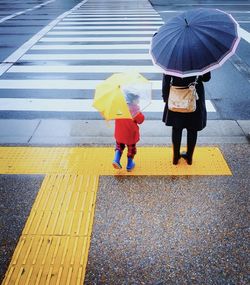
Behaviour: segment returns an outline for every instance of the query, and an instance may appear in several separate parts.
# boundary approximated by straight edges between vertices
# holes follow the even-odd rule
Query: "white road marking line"
[[[161,17],[157,16],[143,17],[131,17],[123,16],[119,17],[118,16],[114,17],[100,17],[96,18],[86,17],[68,17],[62,20],[65,21],[112,21],[112,22],[124,20],[125,21],[129,21],[127,22],[134,20],[138,21],[141,20],[148,20],[153,21],[157,20],[157,21],[161,20],[162,21]]]
[[[126,10],[126,12],[123,11],[125,10],[107,10],[103,11],[98,9],[98,10],[78,10],[74,12],[72,12],[72,15],[88,15],[86,16],[93,15],[114,15],[125,15],[123,14],[130,15],[160,15],[154,9],[142,10]]]
[[[17,65],[18,66],[13,66],[6,72],[9,73],[66,73],[108,73],[123,72],[128,71],[135,70],[140,73],[157,73],[161,74],[163,73],[154,66],[155,65],[149,66],[139,66],[134,65],[130,67],[131,66],[123,65],[97,65],[99,66],[93,65],[73,65],[75,66],[68,65],[46,66],[42,65],[28,66],[30,65],[25,66],[21,66]]]
[[[124,13],[124,10],[122,9],[90,9],[87,7],[83,8],[85,9],[79,9],[75,12],[73,13],[82,13],[87,14],[92,13],[96,14],[97,13],[103,14],[108,13],[112,14],[113,13],[117,14],[122,13]],[[143,9],[126,9],[126,13],[131,13],[129,12],[136,13],[157,13],[152,7],[151,8]]]
[[[115,31],[105,31],[101,30],[103,31],[52,31],[46,34],[49,35],[58,35],[62,36],[73,35],[137,35],[139,36],[143,34],[144,35],[151,35],[151,36],[156,32],[154,31]]]
[[[42,37],[39,42],[115,42],[119,41],[124,42],[140,42],[145,41],[150,42],[152,37]]]
[[[156,14],[151,14],[153,15],[147,14],[138,14],[120,14],[116,15],[110,14],[75,14],[71,14],[66,18],[68,19],[72,18],[73,19],[80,18],[89,19],[98,18],[96,19],[101,19],[109,17],[112,17],[108,19],[113,19],[125,17],[128,19],[132,19],[132,18],[136,17],[139,19],[143,19],[144,17],[151,18],[160,18],[160,16]]]
[[[146,44],[122,44],[98,45],[91,44],[83,45],[44,45],[35,45],[30,49],[35,50],[118,50],[123,49],[127,50],[136,49],[145,49],[148,51],[150,43]]]
[[[160,13],[182,13],[186,11],[184,10],[164,10],[160,11]],[[234,10],[230,11],[232,10],[228,11],[230,10],[225,10],[225,12],[230,13],[242,13],[242,14],[246,13],[250,13],[250,11],[244,11]],[[203,3],[202,5],[204,5]]]
[[[0,98],[0,111],[42,111],[65,112],[99,112],[92,106],[93,102],[93,99],[43,99],[21,98]],[[151,104],[144,109],[143,112],[158,112],[162,113],[165,105],[162,100],[152,100]],[[206,100],[206,106],[208,112],[216,112],[210,100]]]
[[[78,21],[80,22],[74,21],[65,22],[61,21],[63,22],[58,23],[58,25],[91,25],[98,25],[96,24],[103,25],[115,25],[119,24],[119,25],[123,24],[129,26],[129,24],[139,24],[143,25],[148,24],[146,25],[157,24],[164,24],[164,22],[162,21],[116,21],[118,22],[107,21],[97,22],[99,21],[94,22],[88,21]]]
[[[38,9],[51,3],[57,1],[55,0],[50,0],[48,1],[43,3],[35,6],[31,8],[21,11],[15,13],[11,15],[5,17],[1,19],[0,18],[0,23],[4,23],[3,22],[13,18],[17,16],[21,15],[34,10],[37,9]]]
[[[125,53],[119,54],[113,53],[115,54],[26,54],[20,59],[23,60],[74,60],[151,60],[151,56],[147,53],[129,54]]]
[[[250,42],[250,33],[242,28],[240,26],[239,33],[241,37],[242,38],[248,42],[249,44]]]
[[[84,0],[78,4],[70,10],[66,12],[65,12],[59,16],[54,20],[51,22],[29,40],[26,42],[8,57],[0,64],[0,77],[7,70],[24,54],[36,43],[49,31],[60,21],[69,14],[76,9],[86,2],[88,0]]]
[[[250,6],[250,4],[242,3],[236,3],[238,4],[234,3],[230,4],[228,2],[227,4],[223,3],[212,3],[202,4],[204,3],[200,4],[202,3],[198,4],[193,3],[191,4],[186,4],[185,2],[185,6],[204,6],[202,5],[209,6],[240,6],[244,5],[246,6]],[[180,3],[174,5],[178,6],[183,6],[183,4],[178,4]]]
[[[134,30],[155,29],[155,30],[157,29],[161,26],[159,25],[142,26],[137,25],[133,26],[121,26],[117,25],[115,26],[57,26],[52,29],[55,30],[105,30],[109,29],[114,30],[129,30],[136,29]]]
[[[65,90],[91,90],[95,89],[97,85],[104,81],[102,80],[54,80],[50,79],[52,80],[0,80],[0,89],[42,89]],[[162,86],[162,84],[161,80],[151,80],[152,85],[152,89],[155,90],[161,90]]]

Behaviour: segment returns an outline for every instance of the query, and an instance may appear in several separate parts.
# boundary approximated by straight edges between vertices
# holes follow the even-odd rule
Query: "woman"
[[[195,82],[196,76],[191,77],[181,78],[163,74],[162,87],[162,96],[165,103],[165,107],[162,121],[168,126],[172,126],[172,133],[173,155],[173,163],[174,165],[178,164],[180,157],[183,157],[187,162],[190,166],[192,163],[192,158],[196,143],[197,139],[197,132],[201,130],[206,126],[207,116],[206,108],[205,103],[205,93],[203,83],[209,81],[211,77],[210,72],[198,77],[196,88],[197,93],[199,98],[196,102],[196,110],[191,113],[182,113],[170,111],[168,108],[168,101],[170,86],[171,78],[173,78],[172,85],[175,86],[179,86],[183,87],[187,86],[191,83]],[[182,132],[185,127],[187,130],[187,151],[181,154],[180,153],[181,140],[182,136]]]

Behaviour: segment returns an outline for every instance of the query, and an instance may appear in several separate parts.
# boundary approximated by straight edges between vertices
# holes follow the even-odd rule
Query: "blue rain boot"
[[[127,168],[126,166],[127,171],[133,171],[131,170],[135,167],[135,163],[131,157],[128,157]]]
[[[115,153],[114,159],[112,163],[113,167],[116,169],[120,169],[122,168],[122,164],[121,166],[120,161],[122,154],[120,150],[116,150]]]

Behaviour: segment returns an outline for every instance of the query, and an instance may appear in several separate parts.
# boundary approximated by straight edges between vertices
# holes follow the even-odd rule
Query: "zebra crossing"
[[[50,116],[51,112],[56,112],[61,119],[64,113],[70,114],[72,118],[88,119],[91,112],[91,118],[102,118],[91,105],[95,89],[98,84],[115,72],[134,70],[138,71],[152,82],[153,94],[152,104],[145,111],[148,118],[161,118],[163,107],[161,96],[161,72],[153,65],[148,52],[151,38],[154,32],[164,23],[159,15],[146,0],[132,1],[125,0],[111,1],[84,0],[68,13],[56,20],[55,25],[48,26],[45,34],[37,37],[27,50],[20,50],[20,55],[14,63],[7,66],[0,77],[0,110],[2,115],[14,116],[16,111],[20,111],[23,118],[29,117],[31,111],[33,117]],[[208,112],[216,112],[211,102],[207,100]]]

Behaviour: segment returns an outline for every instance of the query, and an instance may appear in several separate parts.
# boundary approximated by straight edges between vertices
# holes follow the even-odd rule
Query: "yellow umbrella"
[[[106,120],[109,120],[121,118],[132,118],[122,90],[122,85],[141,84],[145,83],[149,85],[149,81],[137,72],[131,71],[133,72],[116,73],[114,74],[98,85],[97,85],[94,98],[93,105],[102,115]]]

